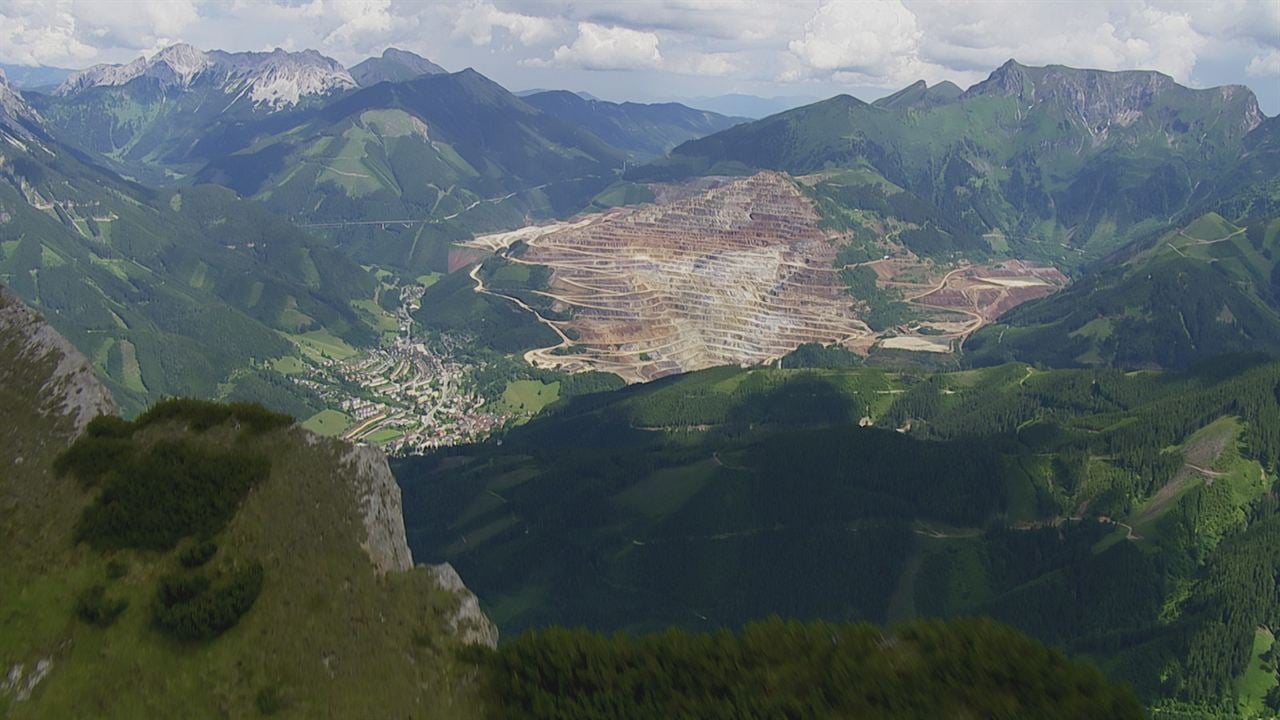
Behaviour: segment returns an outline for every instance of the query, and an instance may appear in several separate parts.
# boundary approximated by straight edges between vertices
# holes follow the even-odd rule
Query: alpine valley
[[[23,90],[0,75],[0,521],[0,717],[90,716],[733,717],[1261,718],[1280,714],[1280,499],[1280,118],[1267,117],[1244,85],[1191,89],[1160,73],[1003,64],[971,87],[920,81],[871,103],[844,94],[754,120],[671,103],[611,102],[562,89],[514,93],[471,68],[454,71],[395,47],[347,67],[316,51],[225,52],[178,44],[125,64],[23,71]]]

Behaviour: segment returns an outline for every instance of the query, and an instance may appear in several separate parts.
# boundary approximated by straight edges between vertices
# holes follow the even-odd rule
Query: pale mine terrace
[[[549,292],[557,310],[572,308],[572,320],[550,323],[573,336],[576,355],[556,355],[553,348],[531,351],[525,358],[539,366],[610,371],[635,382],[716,365],[761,363],[783,356],[804,342],[845,343],[873,334],[854,311],[853,302],[833,266],[837,246],[818,226],[819,215],[790,179],[778,173],[761,173],[667,205],[650,206],[592,223],[579,223],[554,232],[524,236],[529,247],[516,261],[548,266],[553,269]]]

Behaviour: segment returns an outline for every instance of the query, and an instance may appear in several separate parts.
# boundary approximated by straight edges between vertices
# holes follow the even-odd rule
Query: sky
[[[511,89],[560,88],[584,91],[606,99],[647,101],[727,94],[824,97],[844,92],[870,100],[921,79],[970,86],[1010,57],[1029,65],[1057,64],[1110,70],[1157,69],[1192,87],[1245,83],[1255,91],[1266,114],[1280,114],[1280,0],[975,1],[903,0],[441,0],[0,0],[0,63],[78,68],[102,62],[122,63],[179,41],[205,49],[254,50],[314,48],[348,65],[390,46],[412,50],[454,71],[471,66]]]

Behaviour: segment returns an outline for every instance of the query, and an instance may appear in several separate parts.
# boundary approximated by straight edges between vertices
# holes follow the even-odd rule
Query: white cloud
[[[1012,57],[1026,64],[1056,64],[1112,70],[1149,69],[1162,71],[1185,83],[1189,79],[1209,39],[1196,29],[1191,15],[1181,9],[1192,5],[1182,3],[1167,10],[1148,3],[1117,3],[1079,2],[1068,5],[1024,4],[978,2],[967,4],[913,4],[926,38],[920,49],[924,60],[956,70],[985,71]]]
[[[82,63],[95,57],[97,50],[77,37],[75,17],[66,3],[49,4],[37,1],[0,3],[0,61],[25,65]]]
[[[464,36],[474,45],[488,45],[492,43],[494,30],[499,28],[504,30],[526,47],[549,42],[557,36],[555,23],[547,18],[500,10],[488,2],[473,2],[463,8],[454,21],[453,31],[455,35]]]
[[[664,64],[667,70],[683,74],[707,77],[723,77],[742,71],[742,66],[737,56],[731,53],[694,53],[675,58]]]
[[[560,0],[555,10],[571,20],[591,22],[600,25],[614,25],[664,34],[682,34],[705,40],[723,40],[738,43],[754,43],[776,41],[782,29],[800,25],[807,13],[807,7],[793,2],[772,2],[757,0],[628,0],[620,2],[580,2],[573,0]]]
[[[1266,52],[1253,57],[1246,68],[1246,73],[1252,77],[1280,77],[1280,50],[1271,49]]]
[[[638,31],[620,27],[608,27],[580,21],[577,36],[571,44],[557,47],[549,60],[531,60],[525,64],[536,67],[550,65],[598,71],[605,70],[624,70],[655,69],[662,66],[663,58],[659,48],[659,38],[655,33]]]
[[[873,0],[869,2],[843,2],[832,0],[823,4],[805,25],[803,38],[789,42],[789,49],[810,67],[828,71],[852,71],[864,74],[880,74],[892,71],[904,62],[916,57],[923,37],[916,21],[916,16],[898,0]]]
[[[325,43],[338,43],[345,46],[357,45],[363,41],[373,40],[375,42],[392,29],[394,22],[391,12],[391,0],[330,0],[326,9],[331,17],[340,21],[339,25],[329,32],[325,37]]]
[[[787,44],[791,54],[799,61],[783,68],[781,78],[793,79],[825,73],[837,82],[848,84],[891,87],[923,78],[934,82],[956,74],[922,59],[922,50],[927,40],[915,14],[899,0],[826,0],[805,24],[801,37]]]
[[[104,47],[146,50],[177,38],[199,19],[198,7],[193,0],[137,0],[130,2],[95,2],[91,0],[77,0],[70,5],[80,34],[92,39],[92,44]]]

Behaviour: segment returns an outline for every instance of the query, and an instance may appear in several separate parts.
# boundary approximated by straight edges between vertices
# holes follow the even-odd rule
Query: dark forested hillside
[[[1010,629],[990,621],[916,622],[887,632],[870,625],[785,622],[775,619],[747,626],[740,634],[690,634],[679,630],[635,639],[621,634],[607,639],[582,630],[550,630],[528,633],[502,646],[490,662],[502,709],[511,717],[554,719],[654,719],[684,716],[703,718],[846,717],[893,720],[957,717],[1071,719],[1102,716],[1113,720],[1146,717],[1131,690],[1108,684],[1095,669],[1067,659]]]
[[[971,362],[985,364],[1015,359],[1058,367],[1102,365],[1125,367],[1184,367],[1222,354],[1251,351],[1280,352],[1280,217],[1265,214],[1237,225],[1212,212],[1184,227],[1161,234],[1145,249],[1123,263],[1089,272],[1059,294],[1015,309],[997,324],[982,330],[965,345]]]
[[[1134,683],[1148,701],[1220,709],[1237,702],[1235,683],[1249,664],[1256,631],[1277,608],[1270,579],[1247,587],[1230,578],[1271,578],[1271,556],[1240,551],[1270,531],[1280,437],[1280,364],[1241,356],[1185,374],[1037,370],[1024,364],[926,377],[875,370],[710,370],[622,391],[575,398],[494,442],[399,462],[395,468],[405,492],[409,542],[422,557],[453,561],[484,600],[495,621],[507,631],[559,623],[602,629],[733,628],[765,615],[887,622],[920,616],[993,615],[1063,648],[1097,657],[1105,670]]]
[[[374,296],[374,278],[350,260],[252,202],[241,200],[226,189],[208,186],[172,191],[154,190],[123,180],[109,171],[79,160],[77,152],[56,142],[29,116],[25,124],[0,125],[20,140],[0,145],[0,281],[49,318],[50,322],[90,357],[125,409],[136,412],[149,400],[177,394],[216,396],[219,386],[250,365],[292,353],[287,335],[323,328],[356,344],[375,338],[368,321],[352,310],[351,301]]]

